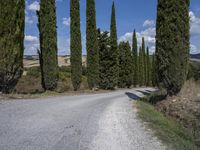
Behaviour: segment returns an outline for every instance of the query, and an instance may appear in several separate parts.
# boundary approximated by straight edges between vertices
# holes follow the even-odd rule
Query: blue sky
[[[146,45],[150,47],[151,54],[155,49],[155,28],[156,12],[157,0],[115,0],[118,37],[118,41],[131,41],[132,35],[132,31],[136,28],[139,44],[141,44],[141,38],[145,36]],[[58,43],[58,50],[59,55],[63,55],[70,54],[70,22],[69,9],[70,0],[56,0],[57,9]],[[25,55],[35,55],[39,46],[39,41],[37,25],[37,17],[35,11],[39,9],[39,0],[26,0],[26,16],[25,39]],[[200,0],[191,0],[190,12],[191,22],[191,53],[200,53]],[[109,31],[111,10],[112,0],[96,0],[96,12],[97,26],[103,30]],[[86,9],[86,0],[80,0],[81,10],[81,28],[82,34],[83,54],[86,54],[85,43],[86,15],[85,17]]]

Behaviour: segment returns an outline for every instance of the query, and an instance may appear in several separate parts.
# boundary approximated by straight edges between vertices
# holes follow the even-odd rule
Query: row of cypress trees
[[[117,86],[122,87],[130,87],[132,83],[134,86],[141,85],[139,86],[157,85],[166,89],[169,95],[177,94],[180,90],[185,80],[187,75],[189,55],[189,40],[190,36],[189,31],[189,10],[190,0],[158,0],[156,34],[156,53],[152,58],[152,64],[149,55],[149,49],[145,47],[144,37],[142,40],[142,45],[139,49],[139,55],[138,52],[136,32],[134,31],[133,35],[132,54],[130,44],[126,42],[121,42],[118,48],[117,37],[117,32],[115,10],[115,6],[113,1],[112,9],[110,31],[110,37],[107,32],[101,33],[101,30],[96,31],[96,23],[95,0],[87,0],[87,8],[86,13],[87,19],[86,40],[87,54],[87,68],[88,86],[92,89],[98,86],[105,89],[113,89]],[[23,72],[24,31],[25,13],[25,0],[17,0],[13,1],[1,1],[0,4],[0,36],[1,34],[0,43],[0,90],[5,93],[10,92],[17,83]],[[37,12],[38,18],[38,28],[40,32],[40,50],[38,50],[40,58],[42,77],[42,85],[47,90],[52,90],[56,88],[59,76],[58,71],[57,48],[56,11],[55,0],[41,0],[40,5],[40,11]],[[71,27],[71,48],[72,80],[74,90],[78,90],[81,84],[82,64],[82,51],[80,25],[80,7],[79,0],[71,0],[70,5]]]

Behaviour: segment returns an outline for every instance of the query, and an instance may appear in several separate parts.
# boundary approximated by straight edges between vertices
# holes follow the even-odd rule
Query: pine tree
[[[164,87],[167,91],[169,95],[174,95],[178,93],[181,89],[182,85],[183,85],[186,78],[188,68],[189,52],[190,27],[189,24],[189,10],[190,0],[158,0],[157,14],[156,37],[156,69],[158,80],[159,86]]]
[[[56,7],[55,0],[41,0],[40,3],[40,11],[37,12],[38,18],[38,22],[39,22],[38,26],[40,34],[40,50],[41,58],[40,62],[42,62],[42,70],[41,72],[43,73],[42,78],[43,76],[42,82],[43,80],[43,88],[47,90],[53,90],[55,89],[57,85],[58,75],[58,69],[57,50],[57,36],[56,17]]]
[[[133,85],[136,87],[138,83],[138,52],[137,41],[136,32],[134,29],[132,45],[133,60],[133,67],[134,65],[133,69],[134,73],[133,74]]]
[[[110,42],[111,50],[110,48],[111,54],[111,60],[110,60],[112,63],[111,74],[113,75],[111,83],[114,89],[116,87],[118,83],[119,69],[118,62],[119,64],[118,60],[119,54],[118,50],[117,35],[116,18],[115,11],[115,7],[114,2],[113,0],[112,9],[111,19],[110,32]]]
[[[24,35],[25,13],[25,0],[18,0],[12,1],[2,0],[0,3],[0,37],[1,35],[0,42],[0,89],[3,93],[7,93],[11,92],[17,83],[22,74],[23,70],[23,66],[24,40]]]
[[[82,48],[81,39],[80,22],[80,7],[79,0],[71,0],[70,3],[70,12],[71,24],[70,26],[71,30],[70,32],[71,38],[70,42],[71,41],[70,47],[71,51],[71,59],[70,57],[71,63],[71,77],[73,86],[75,91],[79,89],[80,87],[82,75]]]
[[[99,78],[99,63],[98,46],[97,40],[96,23],[96,18],[95,1],[93,0],[87,0],[87,9],[86,7],[87,21],[86,38],[87,57],[87,72],[88,84],[91,89],[96,87],[98,86]]]
[[[119,45],[119,74],[118,85],[120,88],[124,88],[126,87],[130,88],[132,84],[133,71],[132,66],[133,68],[133,59],[131,53],[131,48],[128,42],[121,42]]]
[[[99,80],[99,85],[101,89],[113,89],[113,85],[111,81],[112,81],[112,62],[110,61],[112,58],[111,54],[112,54],[110,50],[110,37],[108,36],[109,32],[105,31],[106,32],[101,33],[100,29],[98,29],[98,42],[99,60],[99,73],[100,71]]]
[[[146,79],[147,78],[146,86],[150,86],[151,84],[151,63],[149,53],[149,49],[147,46],[146,60],[146,66],[147,70],[146,68],[147,72],[146,75],[147,75]]]

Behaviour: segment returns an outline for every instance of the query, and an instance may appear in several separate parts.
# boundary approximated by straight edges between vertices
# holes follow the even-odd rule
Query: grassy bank
[[[155,133],[169,148],[169,149],[180,150],[199,150],[200,148],[200,134],[194,133],[185,128],[177,122],[171,118],[169,117],[164,116],[161,112],[157,111],[154,106],[151,105],[151,104],[140,101],[138,101],[137,105],[139,112],[138,110],[138,115],[142,120],[142,121],[146,122],[148,127],[152,128]]]

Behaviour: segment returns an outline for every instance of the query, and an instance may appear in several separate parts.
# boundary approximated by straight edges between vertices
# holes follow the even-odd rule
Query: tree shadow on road
[[[125,95],[127,95],[130,99],[134,100],[138,100],[142,97],[140,97],[135,94],[128,92],[126,92]]]
[[[135,90],[147,96],[151,94],[152,92],[147,91]]]

